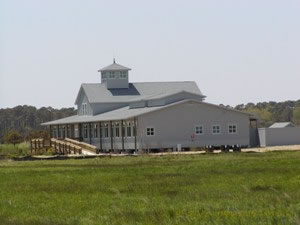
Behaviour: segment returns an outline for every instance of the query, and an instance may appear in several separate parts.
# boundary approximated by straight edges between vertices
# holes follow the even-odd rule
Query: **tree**
[[[4,139],[6,143],[10,144],[14,144],[15,147],[15,144],[21,143],[23,140],[22,136],[17,132],[17,131],[13,130],[9,132],[5,135]]]
[[[300,105],[299,107],[295,107],[295,108],[293,112],[293,122],[298,125],[300,125]]]

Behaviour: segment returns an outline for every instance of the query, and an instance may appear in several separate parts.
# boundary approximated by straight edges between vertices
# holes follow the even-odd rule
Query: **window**
[[[98,126],[96,123],[94,126],[94,136],[95,138],[98,137]]]
[[[149,136],[154,136],[155,132],[154,134],[154,128],[152,127],[148,127],[146,130],[146,135]]]
[[[102,72],[102,79],[106,79],[107,77],[106,73],[104,72]]]
[[[120,130],[119,123],[115,123],[115,135],[116,137],[120,137]]]
[[[83,103],[82,106],[82,111],[83,115],[86,115],[87,113],[87,103]]]
[[[127,78],[127,75],[125,71],[122,71],[120,75],[120,78],[125,79]]]
[[[132,135],[132,130],[131,123],[128,123],[127,126],[127,137],[131,137]]]
[[[215,134],[220,134],[221,132],[220,126],[218,125],[213,125],[212,128],[212,133]]]
[[[228,130],[229,134],[236,134],[237,132],[237,126],[232,124],[231,123],[228,127]]]
[[[110,72],[109,78],[115,78],[115,73],[114,72]]]
[[[87,125],[84,125],[84,138],[88,138],[88,129]]]
[[[204,132],[203,126],[202,125],[199,125],[195,126],[195,134],[198,135],[202,135]]]
[[[104,123],[104,137],[107,138],[109,137],[109,130],[107,122],[105,125]]]

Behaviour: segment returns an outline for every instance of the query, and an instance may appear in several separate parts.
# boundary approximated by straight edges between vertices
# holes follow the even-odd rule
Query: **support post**
[[[99,130],[100,144],[100,151],[102,152],[103,151],[102,140],[102,122],[99,122]]]
[[[79,140],[80,142],[82,139],[82,127],[80,123],[78,125],[78,132],[79,136],[78,134]]]
[[[122,123],[124,123],[122,119],[121,122],[121,129],[122,143],[122,151],[125,151],[124,142],[124,134],[125,136],[124,131],[124,124]]]
[[[51,140],[52,137],[52,126],[50,124],[49,129],[49,133],[50,131],[49,136]]]
[[[93,143],[92,142],[92,137],[91,126],[92,126],[90,122],[89,124],[89,144]]]
[[[110,121],[110,130],[111,144],[111,151],[114,151],[113,146],[113,130],[112,121]]]
[[[136,118],[134,118],[134,139],[135,153],[137,150],[137,133],[136,122]]]

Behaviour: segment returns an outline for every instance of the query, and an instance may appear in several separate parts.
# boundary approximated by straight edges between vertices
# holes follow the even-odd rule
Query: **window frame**
[[[204,135],[204,126],[200,124],[199,125],[195,125],[195,135],[200,136],[200,135]],[[201,128],[201,133],[197,133],[197,128]]]
[[[103,130],[104,128],[103,137],[104,138],[109,138],[109,124],[108,123],[104,123]]]
[[[218,124],[213,124],[212,127],[212,131],[211,131],[213,135],[217,135],[221,134],[221,126]],[[214,127],[218,127],[219,132],[217,133],[214,132]]]
[[[133,123],[129,122],[126,124],[126,137],[130,137],[128,138],[133,137],[132,127],[131,124]],[[127,134],[130,133],[130,135]],[[129,131],[131,132],[128,132]]]
[[[228,134],[237,134],[238,132],[237,124],[233,123],[229,124],[228,125]],[[235,132],[230,132],[230,126],[232,126],[232,130],[234,126],[235,128]]]
[[[87,103],[82,103],[82,113],[83,115],[87,115]]]
[[[146,127],[146,136],[150,137],[154,137],[155,135],[155,128],[152,126],[148,126],[150,127]]]

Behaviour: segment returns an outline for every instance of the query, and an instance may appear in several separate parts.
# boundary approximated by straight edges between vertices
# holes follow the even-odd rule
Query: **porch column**
[[[57,137],[59,140],[60,136],[60,127],[61,126],[57,125]]]
[[[100,145],[100,151],[103,151],[102,140],[102,122],[99,122],[99,131]]]
[[[115,150],[113,148],[113,130],[112,121],[110,121],[110,130],[111,144],[111,151]]]
[[[79,141],[83,140],[82,139],[82,127],[80,122],[78,125],[78,133]]]
[[[50,124],[49,128],[50,134],[49,135],[51,140],[52,136],[52,126]]]
[[[137,121],[136,123],[136,118],[134,118],[134,128],[133,126],[134,132],[134,139],[135,153],[137,150],[137,130],[136,125]]]
[[[89,123],[89,144],[93,143],[92,142],[92,138],[91,140],[92,136],[91,128],[92,124],[90,123]]]
[[[122,144],[122,151],[124,151],[125,150],[124,145],[124,130],[123,132],[124,129],[123,120],[121,120],[121,130]]]
[[[63,140],[66,136],[66,125],[63,125]]]

